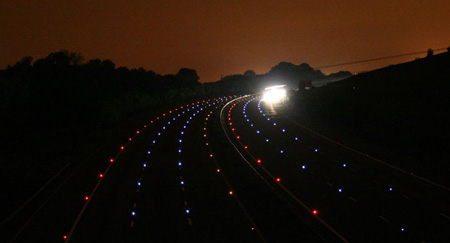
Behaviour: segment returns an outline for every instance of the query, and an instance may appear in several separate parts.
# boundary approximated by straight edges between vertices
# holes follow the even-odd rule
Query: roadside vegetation
[[[449,95],[450,91],[450,56],[448,52],[438,55],[433,55],[407,63],[395,65],[353,76],[347,79],[314,89],[310,92],[300,92],[296,100],[301,108],[301,119],[304,124],[374,157],[381,159],[416,174],[449,186],[450,182],[448,175],[450,174],[448,143],[450,145],[450,115],[449,111],[450,103]]]

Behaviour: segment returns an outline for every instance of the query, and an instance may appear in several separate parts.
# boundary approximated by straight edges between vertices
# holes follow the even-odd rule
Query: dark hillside
[[[406,63],[391,66],[351,77],[347,79],[314,90],[309,93],[299,95],[298,100],[304,115],[304,123],[356,148],[413,172],[448,185],[450,172],[448,163],[449,153],[448,149],[450,129],[449,109],[450,105],[450,56],[448,52]]]

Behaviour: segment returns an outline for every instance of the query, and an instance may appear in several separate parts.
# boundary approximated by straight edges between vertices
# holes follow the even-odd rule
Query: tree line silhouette
[[[24,57],[15,64],[0,71],[0,141],[2,145],[0,149],[0,159],[2,166],[1,178],[9,178],[11,183],[18,180],[29,181],[35,184],[41,178],[47,178],[68,161],[75,161],[91,152],[96,145],[104,143],[109,139],[120,139],[144,124],[159,110],[180,103],[202,98],[233,94],[246,94],[258,92],[275,81],[280,81],[297,89],[300,80],[330,77],[312,69],[307,63],[299,65],[283,62],[272,68],[268,73],[258,75],[250,69],[243,74],[227,76],[217,82],[201,84],[196,69],[182,68],[175,74],[161,75],[143,68],[131,69],[116,66],[114,62],[108,59],[94,59],[85,61],[82,54],[63,50],[58,52],[50,53],[47,57],[34,60],[28,56]]]

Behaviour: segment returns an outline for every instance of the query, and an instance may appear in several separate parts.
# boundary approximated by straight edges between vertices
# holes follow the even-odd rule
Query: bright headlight
[[[281,87],[285,87],[283,86],[272,86],[274,87],[269,87],[265,89],[264,94],[263,92],[262,100],[268,102],[276,102],[281,100],[286,97],[286,90]]]

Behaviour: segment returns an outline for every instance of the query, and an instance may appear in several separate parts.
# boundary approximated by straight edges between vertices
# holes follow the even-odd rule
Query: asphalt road
[[[101,161],[86,163],[81,168],[67,169],[48,187],[59,189],[43,194],[39,202],[46,201],[40,208],[28,206],[2,229],[4,242],[221,242],[448,242],[450,237],[449,189],[400,170],[313,132],[296,121],[295,108],[282,103],[274,104],[261,101],[258,96],[239,97],[222,97],[194,102],[162,112],[127,139]]]
[[[345,240],[361,242],[447,242],[449,238],[449,191],[446,187],[388,165],[383,162],[331,140],[304,127],[293,119],[296,109],[281,103],[268,103],[256,98],[240,100],[230,106],[227,126],[233,141],[240,150],[251,157],[251,164],[262,169],[265,173],[267,180],[279,181],[277,190],[287,192],[308,210],[317,212],[316,217],[332,230],[342,236]]]

